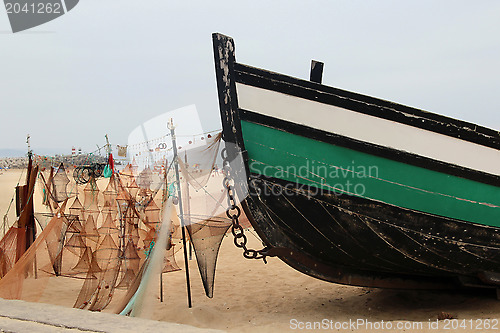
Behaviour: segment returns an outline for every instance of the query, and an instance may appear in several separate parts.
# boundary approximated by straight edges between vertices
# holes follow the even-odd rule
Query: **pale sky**
[[[325,62],[324,84],[381,98],[500,130],[500,1],[412,1],[390,0],[370,1],[318,1],[306,0],[266,1],[82,0],[72,11],[53,21],[21,33],[12,34],[5,9],[0,8],[0,149],[26,149],[25,134],[30,133],[34,152],[49,148],[70,154],[72,145],[90,151],[105,143],[104,135],[108,134],[112,144],[126,144],[129,133],[142,123],[165,112],[195,104],[205,130],[220,128],[211,39],[211,33],[220,32],[233,37],[236,44],[236,57],[239,62],[301,78],[308,78],[311,58]]]

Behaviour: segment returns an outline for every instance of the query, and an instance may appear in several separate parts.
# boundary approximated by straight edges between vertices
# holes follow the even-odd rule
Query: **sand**
[[[195,258],[189,261],[191,280],[193,307],[187,308],[185,270],[163,274],[164,302],[160,304],[158,292],[151,296],[154,308],[149,311],[147,317],[157,320],[234,332],[266,332],[295,331],[316,326],[320,331],[363,332],[377,331],[390,332],[436,332],[441,331],[464,332],[500,331],[500,301],[496,300],[494,292],[487,290],[481,292],[475,291],[466,293],[427,291],[396,291],[337,285],[312,278],[294,270],[276,258],[269,258],[266,265],[260,260],[244,260],[240,249],[234,246],[231,237],[225,237],[221,247],[215,281],[214,298],[205,297]],[[41,302],[71,307],[82,282],[66,278],[55,278],[44,291]],[[0,175],[0,213],[4,215],[19,175],[19,170],[9,170]],[[250,247],[259,248],[261,243],[250,229],[248,235]],[[456,319],[449,321],[435,321],[441,312],[449,313]],[[113,304],[104,312],[113,312]],[[183,259],[178,256],[178,262],[182,267]]]
[[[216,333],[222,331],[202,329],[191,326],[143,319],[75,309],[40,303],[31,303],[15,300],[6,300],[0,299],[0,328],[2,332],[35,332],[39,333],[46,332],[107,332],[120,333],[151,332],[172,332],[195,333],[207,332]]]

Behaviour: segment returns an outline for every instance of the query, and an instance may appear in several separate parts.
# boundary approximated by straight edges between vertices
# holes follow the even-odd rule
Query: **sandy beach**
[[[158,291],[150,296],[154,306],[147,311],[146,317],[150,319],[232,332],[276,332],[315,328],[320,331],[361,332],[379,331],[390,332],[435,332],[443,330],[457,332],[479,332],[500,330],[500,303],[491,290],[466,292],[406,291],[382,290],[338,285],[312,278],[294,270],[276,258],[269,258],[267,265],[260,260],[244,260],[240,249],[234,246],[231,234],[225,237],[220,250],[215,281],[214,297],[210,299],[205,296],[195,258],[189,261],[193,302],[192,309],[187,307],[185,274],[184,270],[163,274],[164,301],[160,303]],[[82,282],[77,279],[54,277],[45,290],[39,302],[72,307]],[[0,174],[0,213],[4,215],[12,197],[14,188],[23,170],[8,170]],[[260,242],[252,230],[248,230],[249,245],[253,248],[260,248]],[[456,319],[437,321],[438,315],[443,312],[449,314]],[[177,254],[177,262],[182,267],[183,261],[180,250]],[[14,221],[12,206],[9,216],[10,224]],[[104,312],[114,312],[113,302]],[[40,208],[38,199],[34,209]]]

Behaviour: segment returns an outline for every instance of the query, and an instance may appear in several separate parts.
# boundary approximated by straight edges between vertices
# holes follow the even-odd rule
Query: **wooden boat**
[[[396,288],[451,288],[467,286],[498,287],[500,283],[500,137],[497,131],[429,112],[253,67],[236,62],[233,39],[220,34],[214,34],[213,39],[216,74],[224,141],[235,144],[227,150],[230,159],[241,153],[245,166],[233,173],[245,180],[239,186],[248,186],[249,194],[241,203],[256,231],[269,248],[268,254],[276,255],[295,269],[320,279],[349,285]]]

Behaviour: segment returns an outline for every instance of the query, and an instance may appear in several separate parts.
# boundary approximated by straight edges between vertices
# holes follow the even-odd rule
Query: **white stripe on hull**
[[[496,175],[500,175],[500,151],[492,148],[415,127],[326,104],[320,103],[273,91],[237,83],[238,104],[240,108],[283,120],[299,124],[362,141],[411,153],[437,160]]]

